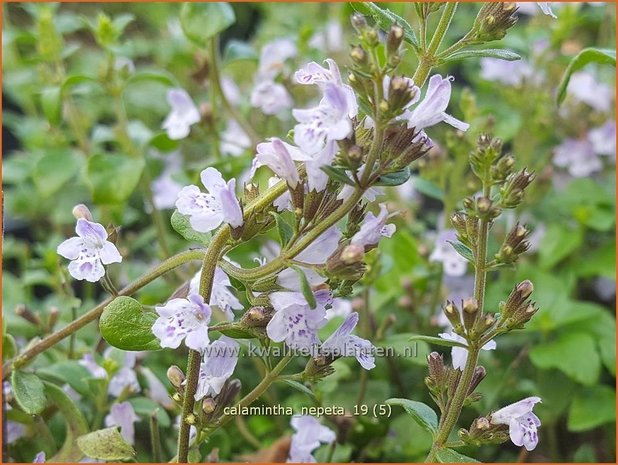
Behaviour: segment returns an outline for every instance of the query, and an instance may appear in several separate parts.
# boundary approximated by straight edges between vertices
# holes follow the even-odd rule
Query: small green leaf
[[[421,341],[437,345],[448,347],[458,347],[467,348],[466,345],[458,342],[437,337],[428,336],[420,335],[415,335],[411,337],[410,336],[409,340],[414,341]]]
[[[444,200],[444,191],[441,189],[434,183],[423,178],[414,175],[411,179],[412,184],[415,190],[429,197],[434,198],[440,200]]]
[[[296,266],[291,266],[298,274],[301,286],[301,291],[311,309],[315,309],[317,305],[314,294],[311,288],[311,286],[304,272],[300,267]]]
[[[548,270],[573,253],[582,245],[584,239],[584,235],[581,227],[573,229],[566,226],[564,224],[554,223],[549,226],[541,241],[539,249],[539,266],[543,269]]]
[[[279,237],[279,241],[282,248],[289,242],[293,235],[293,229],[291,225],[285,221],[285,219],[279,214],[275,212],[271,212],[275,219]]]
[[[467,50],[456,52],[439,61],[442,63],[446,63],[469,58],[481,58],[486,57],[499,59],[507,61],[515,61],[521,59],[521,56],[511,50],[501,49],[481,49],[477,50]]]
[[[255,49],[249,44],[245,42],[236,40],[230,40],[227,44],[223,55],[223,59],[226,64],[236,61],[245,60],[250,60],[254,61],[258,60],[259,56]]]
[[[117,427],[112,427],[95,431],[77,438],[77,444],[84,454],[91,458],[111,461],[128,460],[134,458],[135,452],[132,446],[126,442],[119,432]]]
[[[57,408],[64,418],[67,424],[67,431],[63,445],[59,451],[52,457],[48,458],[48,463],[67,462],[78,462],[83,456],[74,439],[88,433],[88,425],[81,411],[60,387],[50,383],[44,382],[45,393],[50,404]]]
[[[76,174],[80,166],[80,160],[70,151],[60,151],[56,152],[51,152],[46,154],[37,161],[32,173],[32,178],[37,189],[44,197],[48,197],[56,192]]]
[[[87,181],[92,192],[93,202],[103,204],[115,204],[124,203],[132,193],[136,187],[140,179],[145,164],[143,158],[131,158],[127,156],[107,154],[97,154],[89,157],[86,170]]]
[[[215,327],[210,328],[216,330],[222,334],[231,338],[236,339],[252,339],[256,337],[254,333],[246,329],[243,329],[239,327],[235,327],[223,329],[218,329]]]
[[[60,122],[62,101],[61,94],[61,87],[57,86],[51,86],[43,89],[41,96],[41,103],[43,112],[50,123],[56,125]]]
[[[480,462],[470,457],[464,455],[452,449],[445,448],[441,448],[436,452],[436,457],[439,463],[480,463]]]
[[[152,332],[152,326],[157,318],[156,314],[144,311],[142,306],[139,302],[132,298],[127,296],[121,296],[116,298],[109,304],[105,308],[99,320],[99,326],[101,334],[106,341],[111,345],[120,349],[130,351],[157,350],[161,348],[159,342]]]
[[[616,418],[616,394],[614,388],[604,385],[598,385],[584,389],[576,394],[571,405],[567,423],[569,431],[576,432],[587,431],[607,423],[614,423]]]
[[[222,2],[206,3],[188,3],[183,4],[180,14],[180,21],[181,27],[185,35],[192,41],[201,46],[206,46],[209,39],[231,26],[236,20],[234,12],[231,6],[227,3]]]
[[[616,66],[616,50],[593,48],[587,48],[582,50],[579,54],[572,59],[565,72],[558,88],[556,99],[558,106],[565,100],[568,85],[572,75],[572,74],[580,70],[590,63],[595,63]]]
[[[175,87],[179,85],[175,77],[170,73],[163,71],[158,70],[154,71],[140,71],[133,74],[129,77],[126,83],[128,85],[145,82],[152,82],[159,83],[166,86],[171,87]]]
[[[459,242],[449,241],[446,242],[450,243],[457,252],[460,255],[464,258],[472,263],[474,263],[474,258],[472,250],[463,244]]]
[[[398,186],[403,184],[410,179],[411,173],[410,168],[407,167],[401,170],[383,175],[379,177],[375,185],[382,186]]]
[[[36,415],[42,412],[46,405],[47,401],[44,391],[44,386],[42,381],[34,374],[16,370],[11,374],[11,384],[15,399],[17,403],[23,411],[31,415]]]
[[[171,224],[174,230],[177,232],[188,241],[200,244],[206,246],[210,243],[211,237],[211,233],[200,233],[193,230],[187,217],[175,210],[171,218]]]
[[[340,182],[352,186],[356,185],[354,181],[350,178],[348,176],[344,168],[336,167],[328,165],[320,167],[332,180]]]
[[[96,78],[84,75],[71,75],[66,78],[63,83],[61,87],[61,91],[63,95],[70,91],[72,87],[82,84],[95,84],[100,85],[100,82]]]
[[[371,2],[349,2],[353,9],[362,14],[371,16],[379,27],[385,31],[389,31],[392,24],[396,23],[404,29],[404,40],[412,45],[415,50],[419,50],[419,47],[417,39],[413,30],[409,23],[403,18],[387,9],[383,9]]]
[[[277,381],[284,383],[301,392],[309,396],[312,401],[318,401],[313,391],[303,384],[297,381],[289,379],[282,378],[278,378]]]
[[[419,402],[401,398],[392,398],[385,401],[386,404],[391,405],[397,405],[403,407],[406,412],[412,416],[416,423],[433,434],[435,435],[438,427],[438,418],[435,412],[432,408],[421,402]]]
[[[171,152],[177,149],[178,145],[179,145],[177,140],[173,140],[168,137],[167,133],[161,132],[156,134],[152,137],[148,143],[148,145],[153,147],[162,153]]]
[[[92,377],[92,374],[82,365],[80,365],[78,361],[68,361],[70,360],[56,363],[37,369],[37,373],[41,378],[61,383],[66,383],[82,395],[90,395],[90,390],[86,380],[86,379]]]

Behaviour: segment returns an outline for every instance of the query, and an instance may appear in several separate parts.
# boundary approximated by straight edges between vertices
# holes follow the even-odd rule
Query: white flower
[[[463,347],[455,346],[452,349],[451,353],[453,368],[463,371],[468,357],[468,349]],[[452,332],[450,333],[440,333],[439,337],[446,340],[458,342],[467,346],[467,341],[462,337]],[[482,350],[494,350],[496,347],[496,342],[492,340],[481,347]]]
[[[380,204],[380,212],[377,217],[371,212],[366,214],[364,221],[359,230],[351,239],[351,244],[356,244],[361,245],[364,247],[377,245],[381,237],[391,237],[396,230],[396,226],[393,224],[386,225],[386,221],[389,217],[389,213],[385,205],[386,204]]]
[[[450,115],[445,112],[451,97],[451,82],[454,78],[448,76],[442,79],[441,75],[433,75],[429,80],[428,87],[424,99],[413,108],[415,109],[407,109],[400,118],[408,120],[408,128],[414,128],[419,131],[437,124],[441,122],[444,122],[462,131],[466,131],[469,127],[469,124],[459,120]]]
[[[349,299],[341,298],[334,298],[332,302],[331,306],[326,312],[326,317],[329,321],[336,317],[341,317],[346,318],[352,311],[352,303]]]
[[[238,310],[243,309],[243,306],[236,296],[230,289],[232,286],[229,277],[220,267],[216,267],[214,275],[210,300],[208,305],[216,306],[224,313],[227,320],[230,321],[234,320],[234,315],[233,310]],[[198,294],[199,290],[201,275],[201,269],[191,280],[189,286],[189,294]]]
[[[169,139],[176,140],[182,139],[188,136],[190,131],[190,126],[200,121],[201,117],[198,109],[187,92],[184,89],[178,88],[169,90],[167,94],[167,99],[168,103],[171,107],[171,111],[162,124],[162,128],[167,132]]]
[[[529,451],[533,450],[538,444],[538,434],[537,430],[541,423],[538,417],[532,411],[535,405],[541,402],[541,397],[529,397],[507,406],[493,413],[490,420],[492,424],[508,425],[510,437],[513,443],[517,446],[523,446]]]
[[[63,257],[72,260],[68,267],[69,273],[77,280],[86,280],[90,282],[97,282],[104,276],[105,270],[104,265],[121,262],[122,258],[115,245],[111,242],[107,240],[108,236],[107,232],[101,224],[95,223],[80,217],[77,221],[75,232],[76,231],[77,236],[66,240],[58,246],[57,253]]]
[[[287,462],[296,463],[312,463],[316,461],[312,454],[313,450],[317,449],[322,444],[331,444],[336,438],[335,433],[330,429],[320,424],[317,419],[309,415],[302,416],[296,415],[291,419],[291,424],[296,432],[292,435],[289,454]]]
[[[257,75],[257,80],[272,80],[283,71],[285,61],[293,57],[297,54],[296,46],[292,40],[285,38],[281,38],[265,44],[261,52]]]
[[[112,404],[110,414],[105,417],[105,424],[107,427],[116,426],[120,426],[120,433],[125,440],[130,444],[134,444],[134,436],[135,432],[134,427],[134,423],[139,420],[131,404],[125,401],[125,402]]]
[[[272,203],[279,212],[286,210],[292,211],[291,195],[288,189]],[[270,188],[274,186],[282,180],[275,176],[269,178],[268,183],[268,187]]]
[[[346,318],[339,328],[322,344],[320,351],[335,356],[354,356],[364,369],[369,370],[375,368],[375,359],[373,352],[375,349],[371,342],[358,336],[351,334],[358,323],[359,317],[358,313],[352,312]]]
[[[451,243],[457,240],[456,231],[448,229],[440,232],[436,239],[434,249],[429,257],[429,261],[441,262],[443,265],[444,274],[448,276],[461,276],[465,275],[467,268],[467,260],[457,253]]]
[[[230,155],[236,157],[242,155],[251,145],[251,139],[242,128],[235,120],[229,120],[223,133],[222,131],[220,149],[222,154]]]
[[[600,158],[595,152],[593,144],[587,139],[568,139],[554,149],[553,163],[559,167],[566,168],[571,176],[576,177],[586,177],[592,174],[599,171],[603,168],[603,164]]]
[[[250,100],[252,107],[259,108],[265,115],[274,115],[279,113],[282,111],[292,107],[293,101],[286,88],[281,84],[271,81],[261,81],[253,89]]]
[[[257,145],[257,153],[254,160],[252,168],[252,177],[257,168],[261,166],[267,166],[280,178],[284,179],[291,188],[296,188],[300,179],[297,168],[294,162],[310,160],[312,158],[305,154],[298,148],[284,142],[280,138],[272,137],[268,142],[264,142]]]
[[[495,58],[489,58],[487,57],[480,60],[481,67],[480,76],[486,80],[499,82],[511,86],[519,86],[525,81],[534,76],[534,70],[526,60],[508,61]]]
[[[188,348],[202,352],[209,344],[208,326],[211,316],[211,308],[204,301],[201,295],[191,294],[186,299],[182,298],[171,299],[163,306],[156,306],[155,308],[159,316],[152,328],[153,333],[160,341],[161,347],[178,348],[183,339]]]
[[[201,364],[198,382],[198,387],[195,394],[195,401],[199,400],[207,396],[213,397],[219,394],[225,382],[233,373],[238,360],[239,344],[234,340],[223,335],[218,340],[209,345],[206,349],[204,356],[204,360]]]
[[[567,89],[567,93],[577,100],[586,104],[598,111],[603,112],[608,112],[612,107],[613,96],[612,89],[606,84],[598,82],[593,74],[583,71],[572,73]]]
[[[243,225],[243,217],[239,202],[236,197],[235,190],[236,183],[235,179],[231,179],[226,184],[220,172],[214,168],[210,167],[201,172],[200,178],[208,193],[202,193],[196,185],[185,186],[180,193],[176,202],[176,207],[180,213],[189,216],[191,227],[196,231],[204,233],[214,230],[224,222],[235,228]]]
[[[550,7],[551,2],[536,2],[539,7],[544,14],[550,16],[555,19],[558,17],[552,12],[551,5]]]

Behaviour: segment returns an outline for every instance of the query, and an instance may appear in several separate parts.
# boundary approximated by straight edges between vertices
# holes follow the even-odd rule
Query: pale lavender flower
[[[345,87],[337,85],[331,82],[326,82],[323,89],[324,95],[318,106],[310,109],[293,109],[293,115],[298,122],[294,130],[294,142],[305,152],[311,154],[321,151],[327,142],[341,140],[347,137],[352,130],[351,116],[357,112],[356,102],[351,100],[350,96]]]
[[[217,169],[210,167],[201,172],[200,178],[208,193],[202,193],[196,185],[185,186],[180,193],[176,202],[176,207],[181,214],[189,216],[191,227],[196,231],[204,233],[214,230],[224,222],[235,228],[243,225],[243,217],[241,207],[235,193],[236,179],[231,179],[226,184],[221,174]]]
[[[309,45],[314,48],[321,51],[336,52],[342,51],[344,49],[343,36],[343,30],[340,22],[336,20],[332,20],[327,23],[325,28],[322,31],[315,33],[309,41]]]
[[[507,406],[491,414],[490,421],[492,424],[505,425],[509,425],[509,432],[511,440],[516,446],[523,446],[529,451],[533,450],[538,444],[538,434],[537,430],[541,423],[538,417],[532,411],[535,405],[541,402],[541,397],[529,397]]]
[[[35,456],[32,462],[33,463],[45,463],[46,461],[46,453],[43,451],[39,451]]]
[[[139,420],[139,419],[130,403],[125,401],[126,402],[116,403],[112,405],[110,412],[105,419],[105,424],[107,427],[118,426],[120,427],[120,433],[127,443],[134,444],[134,434],[135,436],[134,423]]]
[[[153,203],[155,208],[160,210],[174,208],[176,200],[183,187],[182,184],[173,179],[173,174],[179,170],[181,166],[180,152],[175,152],[167,155],[163,158],[165,167],[159,176],[151,184],[151,188],[153,196]]]
[[[196,107],[188,93],[183,89],[177,88],[175,89],[170,89],[167,94],[167,101],[171,108],[171,112],[167,116],[162,124],[162,129],[166,130],[168,137],[173,140],[183,139],[189,135],[191,125],[199,122],[201,118],[198,108]]]
[[[550,16],[555,19],[558,17],[553,13],[551,6],[551,2],[536,2],[539,7],[544,14]]]
[[[272,80],[283,71],[286,60],[292,58],[297,54],[297,50],[296,46],[292,40],[285,38],[280,38],[266,44],[262,47],[256,79],[258,80]]]
[[[284,110],[291,108],[293,104],[293,101],[286,88],[281,84],[271,81],[261,81],[253,89],[250,100],[252,107],[260,109],[265,115],[275,115]]]
[[[371,187],[366,189],[363,196],[369,203],[375,201],[378,196],[384,195],[383,189],[378,187]],[[351,197],[355,190],[355,187],[347,184],[341,188],[341,190],[337,196],[337,200],[346,200]],[[359,167],[356,173],[358,178],[362,178],[366,165],[364,164]],[[349,171],[345,171],[349,178],[353,174]]]
[[[612,107],[612,89],[606,84],[598,82],[593,74],[585,71],[581,71],[572,74],[566,92],[576,100],[584,103],[596,110],[602,112],[608,112]]]
[[[252,177],[257,168],[263,166],[267,166],[280,178],[284,179],[290,187],[294,189],[298,184],[300,177],[294,161],[303,161],[310,160],[311,157],[302,152],[300,149],[284,142],[280,138],[272,137],[268,142],[264,142],[257,145],[257,153],[254,160],[252,168]]]
[[[161,347],[178,348],[184,338],[186,347],[202,352],[209,344],[208,326],[211,316],[211,307],[204,302],[202,295],[192,294],[185,298],[172,299],[163,306],[154,307],[159,315],[152,328],[153,333],[160,341]]]
[[[568,173],[574,177],[586,177],[595,172],[600,171],[603,167],[602,161],[595,152],[593,145],[588,139],[568,139],[554,149],[554,154],[553,161],[554,165],[567,169]]]
[[[462,301],[470,296],[474,293],[474,275],[455,276],[451,276],[444,274],[442,281],[448,292],[446,300],[457,303]],[[445,328],[451,328],[452,325],[444,313],[441,306],[440,306],[433,322],[437,326]]]
[[[211,296],[209,303],[210,306],[216,306],[224,313],[227,320],[230,321],[234,320],[234,315],[233,310],[239,310],[244,308],[242,304],[230,289],[232,286],[229,277],[220,267],[216,267],[214,275]],[[201,270],[190,280],[189,290],[189,294],[199,294],[199,288],[201,276]]]
[[[490,81],[495,81],[510,86],[520,86],[524,81],[528,80],[534,75],[534,71],[528,62],[524,60],[508,61],[495,58],[486,58],[480,59],[481,69],[480,74],[481,78]]]
[[[305,161],[305,165],[307,177],[307,183],[309,191],[314,191],[319,192],[323,191],[326,187],[329,179],[328,174],[321,169],[322,167],[331,165],[332,162],[338,150],[338,147],[335,141],[328,141],[322,150],[314,154],[310,160]]]
[[[107,374],[106,370],[97,363],[94,358],[92,354],[84,354],[82,358],[78,362],[78,364],[84,367],[91,373],[94,378],[101,379],[107,378]]]
[[[221,90],[228,102],[234,105],[237,105],[241,103],[241,93],[239,88],[235,81],[231,77],[227,76],[222,76],[221,81]]]
[[[374,346],[367,340],[352,334],[352,332],[358,323],[359,317],[358,313],[352,312],[346,318],[339,328],[321,345],[321,352],[337,356],[354,356],[364,369],[369,370],[375,368]]]
[[[101,224],[91,222],[83,218],[77,219],[76,229],[77,237],[73,237],[66,240],[58,246],[57,253],[63,257],[71,260],[68,269],[71,276],[78,280],[86,280],[90,282],[97,282],[104,276],[105,270],[104,265],[121,262],[122,258],[115,245],[111,242],[107,240],[108,236],[107,232]]]
[[[310,265],[323,265],[336,249],[341,238],[341,231],[335,226],[333,226],[323,233],[304,250],[294,258],[297,262]],[[286,289],[299,291],[301,286],[297,272],[293,268],[289,268],[282,271],[277,278],[277,284]],[[300,265],[310,285],[316,286],[326,281],[327,279],[314,270]]]
[[[466,131],[469,127],[469,124],[459,120],[450,115],[445,112],[451,97],[451,82],[454,78],[448,76],[444,78],[440,75],[433,75],[429,80],[428,87],[424,99],[412,109],[408,109],[403,113],[402,118],[408,120],[408,128],[414,128],[419,131],[437,124],[441,122],[444,122],[462,131]]]
[[[455,230],[448,229],[439,232],[436,239],[434,249],[429,257],[429,261],[438,262],[442,263],[444,274],[450,276],[462,276],[466,273],[467,267],[467,260],[460,255],[459,255],[450,242],[455,242],[457,237]]]
[[[140,372],[146,380],[148,385],[148,397],[161,405],[167,409],[173,409],[176,404],[171,398],[167,388],[165,386],[155,374],[148,367],[141,367]]]
[[[138,382],[137,376],[134,369],[136,361],[136,354],[133,352],[124,352],[124,363],[114,374],[110,380],[108,387],[108,393],[113,396],[120,397],[123,393],[127,392],[135,393],[140,392],[141,388]],[[111,353],[108,349],[107,354]]]
[[[204,355],[204,360],[201,364],[197,390],[195,394],[195,401],[200,400],[207,396],[213,397],[219,394],[225,382],[233,373],[238,360],[240,346],[236,341],[223,335],[220,338],[208,346]]]
[[[291,195],[288,189],[272,203],[279,212],[286,210],[292,210]],[[281,179],[275,176],[269,178],[268,183],[268,187],[270,188],[276,185]]]
[[[296,432],[292,435],[289,454],[288,463],[312,463],[316,462],[315,458],[312,456],[312,452],[323,444],[331,444],[336,438],[335,433],[327,427],[321,425],[315,417],[308,415],[294,415],[291,421],[292,426]]]
[[[314,293],[317,306],[312,310],[301,292],[272,292],[269,297],[275,313],[265,329],[270,339],[276,342],[284,341],[292,349],[314,349],[319,342],[317,331],[327,323],[325,316],[326,312],[325,307],[333,300],[330,292],[326,290],[320,290]]]
[[[386,225],[386,222],[389,217],[389,213],[385,204],[380,204],[380,213],[376,217],[372,212],[368,212],[358,232],[352,237],[351,242],[353,244],[357,244],[366,247],[377,245],[379,241],[382,237],[391,237],[396,230],[396,226],[393,224]]]
[[[224,131],[222,132],[221,137],[220,149],[222,154],[230,155],[236,157],[242,155],[251,145],[251,139],[238,123],[234,120],[229,120]]]
[[[333,299],[331,306],[326,312],[326,317],[329,321],[334,318],[339,317],[346,318],[352,311],[352,302],[348,299],[338,297]]]
[[[595,152],[599,155],[607,155],[615,160],[616,154],[616,123],[613,119],[605,123],[601,126],[590,130],[588,134],[588,138]]]
[[[451,353],[453,368],[463,371],[464,370],[468,355],[468,349],[463,347],[455,346],[452,349]],[[467,341],[461,336],[453,332],[449,333],[440,333],[439,337],[446,340],[458,342],[467,346]],[[496,341],[491,340],[481,347],[482,350],[494,350],[496,347]]]

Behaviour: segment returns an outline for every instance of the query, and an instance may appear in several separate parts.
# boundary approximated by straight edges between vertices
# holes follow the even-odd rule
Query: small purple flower
[[[385,205],[386,204],[380,204],[380,212],[377,217],[371,212],[367,213],[359,231],[352,237],[351,242],[353,244],[357,244],[366,247],[377,245],[381,237],[391,237],[396,230],[396,226],[393,224],[386,225],[386,222],[389,217],[389,213]]]
[[[107,427],[118,426],[120,427],[120,433],[127,443],[134,444],[134,436],[135,432],[134,427],[134,423],[139,420],[139,419],[130,403],[125,401],[126,402],[116,403],[112,405],[110,413],[105,417],[105,424]]]
[[[180,152],[173,152],[164,157],[165,168],[157,178],[152,182],[151,187],[154,207],[160,210],[174,208],[176,200],[183,186],[173,178],[173,174],[179,170],[181,165]]]
[[[233,310],[239,310],[244,308],[242,304],[230,289],[232,286],[229,278],[225,272],[220,267],[216,267],[213,282],[211,297],[209,303],[210,306],[217,306],[225,315],[228,321],[234,321],[234,315]],[[199,288],[201,276],[201,270],[190,280],[189,290],[189,294],[199,294]]]
[[[270,294],[270,301],[276,312],[266,328],[269,338],[276,342],[284,341],[292,349],[314,349],[319,342],[317,330],[327,323],[325,316],[326,312],[325,308],[332,300],[332,296],[328,290],[318,290],[315,294],[317,306],[312,310],[301,292],[275,292]]]
[[[141,388],[138,382],[137,376],[134,369],[136,360],[136,354],[133,352],[124,352],[124,365],[119,368],[114,374],[110,380],[108,387],[108,393],[113,396],[120,397],[123,393],[127,392],[135,393],[140,392]]]
[[[326,312],[326,317],[329,321],[335,317],[339,317],[346,318],[352,311],[352,303],[349,299],[341,298],[334,298],[332,302],[331,306]]]
[[[324,89],[324,96],[317,107],[309,109],[293,109],[293,115],[298,122],[294,130],[294,142],[305,152],[311,154],[321,151],[327,142],[341,140],[347,137],[352,130],[352,123],[350,115],[356,111],[345,88],[326,81]]]
[[[293,100],[284,86],[273,81],[261,81],[254,88],[251,95],[251,107],[258,108],[266,115],[275,115],[284,110],[291,108],[293,104]]]
[[[408,109],[402,116],[402,118],[408,120],[408,128],[414,128],[419,131],[437,124],[441,122],[444,122],[462,131],[467,131],[469,124],[461,121],[448,114],[445,111],[451,98],[451,82],[454,78],[449,76],[443,79],[441,75],[433,75],[430,79],[424,99],[413,109]]]
[[[83,218],[77,219],[76,229],[77,237],[73,237],[66,240],[58,246],[57,253],[63,257],[72,260],[68,267],[69,273],[77,280],[86,280],[90,282],[97,282],[104,276],[105,272],[104,266],[113,263],[120,263],[122,258],[115,245],[111,242],[107,240],[108,236],[107,232],[101,224],[91,222]]]
[[[616,123],[614,120],[610,120],[601,126],[590,130],[588,134],[588,139],[592,145],[595,152],[599,155],[606,155],[615,160],[616,154]]]
[[[185,186],[180,193],[176,202],[176,207],[181,214],[189,216],[191,227],[196,231],[204,233],[214,230],[224,222],[235,228],[243,225],[243,217],[241,207],[235,193],[236,180],[232,179],[225,183],[221,174],[217,169],[210,167],[201,172],[200,178],[208,193],[202,193],[196,185]]]
[[[32,462],[33,463],[45,463],[46,461],[46,455],[44,451],[39,451],[35,456]]]
[[[92,354],[87,353],[83,355],[83,357],[79,360],[78,364],[84,367],[91,373],[94,378],[101,379],[107,378],[107,374],[106,370],[97,363],[94,358]]]
[[[335,226],[333,226],[323,233],[304,250],[294,258],[297,262],[312,265],[323,265],[336,249],[341,238],[341,231]],[[277,278],[277,284],[286,289],[300,291],[300,281],[297,272],[293,269],[289,268],[282,271]],[[301,266],[310,285],[316,286],[326,281],[326,279],[313,269]]]
[[[144,377],[148,385],[148,389],[147,391],[148,397],[161,405],[167,409],[173,409],[176,404],[171,398],[168,390],[158,377],[147,367],[141,367],[140,372]]]
[[[612,107],[612,103],[613,99],[612,90],[608,85],[598,82],[594,75],[588,72],[581,71],[572,74],[567,89],[567,93],[575,99],[588,105],[599,112],[608,112]]]
[[[553,163],[559,167],[566,168],[569,174],[574,177],[586,177],[601,170],[603,166],[602,162],[595,152],[593,144],[587,139],[568,139],[554,149]]]
[[[534,71],[530,64],[524,60],[508,61],[495,58],[482,58],[480,61],[481,67],[480,76],[484,79],[490,81],[495,81],[510,86],[519,86],[534,75]]]
[[[196,401],[208,396],[214,397],[220,393],[225,382],[233,373],[238,360],[240,346],[236,341],[223,335],[218,339],[207,347],[204,356],[204,360],[201,364],[197,390],[194,397]]]
[[[252,170],[252,177],[257,168],[261,166],[267,166],[279,177],[285,180],[290,187],[294,189],[300,180],[297,168],[294,162],[310,160],[312,158],[305,154],[298,148],[284,142],[280,138],[273,137],[267,142],[261,143],[256,146],[257,152],[254,160]]]
[[[163,306],[155,306],[159,317],[155,322],[152,329],[154,334],[160,341],[161,347],[178,348],[183,339],[188,348],[202,352],[209,344],[208,326],[211,316],[211,307],[204,302],[202,295],[197,294],[190,294],[187,299],[181,298],[172,299]]]
[[[452,349],[451,353],[453,368],[463,371],[467,360],[468,353],[468,349],[463,347],[455,346]],[[467,341],[461,336],[453,332],[449,333],[440,333],[439,337],[446,340],[458,342],[467,346]],[[496,342],[492,340],[481,347],[482,350],[494,350],[496,347]]]
[[[184,89],[178,88],[169,90],[167,94],[167,101],[171,108],[171,112],[167,116],[162,124],[162,129],[166,130],[168,137],[173,140],[177,140],[182,139],[188,136],[190,131],[190,126],[199,122],[201,118],[198,110],[188,93]]]
[[[285,38],[281,38],[268,43],[262,47],[256,79],[272,81],[278,75],[283,71],[285,62],[287,60],[294,57],[297,53],[297,48],[292,40]]]
[[[331,354],[335,356],[353,356],[357,359],[361,366],[367,370],[375,368],[375,359],[373,352],[375,349],[371,342],[358,336],[351,334],[358,323],[359,317],[358,313],[352,312],[346,318],[342,324],[321,346],[321,351],[327,354]]]
[[[323,149],[313,155],[310,160],[305,161],[305,165],[307,176],[307,182],[309,191],[321,192],[326,188],[329,178],[326,172],[321,169],[324,166],[330,166],[338,150],[338,147],[335,141],[328,141]]]
[[[312,452],[323,444],[331,444],[336,438],[335,433],[330,429],[321,425],[315,417],[308,415],[294,415],[290,423],[296,432],[292,435],[289,454],[288,463],[312,463],[316,462],[315,458],[312,456]]]
[[[459,255],[450,242],[456,241],[456,231],[449,229],[438,232],[434,248],[428,259],[434,262],[441,262],[443,266],[444,274],[450,276],[461,276],[465,275],[467,268],[467,260],[460,255]]]
[[[532,411],[535,405],[541,402],[541,397],[529,397],[507,406],[491,414],[490,420],[492,424],[508,425],[511,441],[517,446],[523,446],[529,451],[533,450],[538,444],[538,434],[537,430],[541,423],[538,417]]]

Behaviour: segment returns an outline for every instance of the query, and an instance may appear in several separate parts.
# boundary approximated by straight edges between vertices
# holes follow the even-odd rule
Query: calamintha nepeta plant
[[[104,267],[124,261],[117,247],[117,231],[96,223],[87,207],[79,204],[74,210],[77,236],[58,245],[57,253],[69,260],[68,271],[74,279],[101,283],[111,296],[72,323],[31,346],[5,365],[5,372],[19,372],[34,357],[100,316],[100,332],[110,344],[125,350],[177,349],[184,344],[188,350],[186,369],[170,365],[167,376],[174,389],[173,401],[181,407],[176,461],[185,463],[212,434],[235,417],[225,409],[251,406],[276,381],[285,380],[305,386],[333,374],[332,363],[341,356],[354,356],[365,371],[376,367],[373,342],[353,334],[360,317],[355,311],[323,342],[317,332],[327,323],[326,312],[338,297],[350,295],[367,270],[366,259],[382,240],[395,234],[394,216],[383,202],[372,206],[384,187],[403,185],[411,175],[410,166],[429,151],[433,143],[426,131],[443,122],[462,132],[470,127],[447,112],[454,78],[430,72],[466,47],[500,39],[514,23],[515,4],[485,4],[467,35],[440,53],[439,49],[458,4],[415,4],[423,28],[419,43],[408,26],[367,4],[358,8],[375,17],[385,37],[358,12],[351,18],[359,38],[349,54],[353,62],[346,80],[333,59],[306,64],[294,74],[297,85],[311,86],[319,96],[316,106],[291,111],[297,122],[286,141],[276,137],[258,143],[250,177],[267,168],[273,175],[266,188],[249,180],[239,196],[235,178],[226,180],[214,166],[200,172],[201,185],[185,185],[177,194],[173,222],[177,230],[206,247],[175,254],[123,289],[117,289]],[[517,208],[534,176],[526,170],[514,170],[515,158],[502,153],[501,142],[488,136],[481,136],[469,162],[483,189],[479,194],[462,200],[462,209],[450,218],[457,237],[450,243],[460,256],[453,261],[455,269],[467,260],[475,266],[475,296],[443,305],[452,330],[437,337],[423,336],[424,341],[452,348],[450,367],[436,351],[429,354],[426,384],[441,414],[421,403],[406,399],[390,399],[386,403],[401,405],[434,436],[428,460],[455,461],[467,458],[453,450],[459,446],[502,443],[508,439],[531,450],[537,445],[540,422],[531,409],[541,400],[534,396],[475,419],[471,427],[451,437],[464,406],[479,399],[476,390],[486,373],[478,363],[480,350],[497,349],[497,336],[523,327],[538,310],[530,300],[533,287],[528,280],[517,285],[496,313],[484,305],[487,274],[500,266],[513,264],[527,248],[528,229],[518,223],[506,236],[493,258],[487,249],[490,229],[503,210]],[[134,357],[121,361],[107,389],[117,398],[108,415],[99,422],[110,428],[103,435],[120,449],[133,443],[136,414],[124,397],[126,386],[135,386]],[[269,115],[294,104],[285,88],[276,81],[276,60],[284,61],[292,52],[281,43],[276,55],[263,54],[251,103]],[[148,310],[129,296],[159,277],[194,259],[202,262],[200,271],[163,304]],[[266,356],[264,375],[242,399],[236,400],[242,386],[233,378],[243,339],[255,339],[263,348],[286,347],[291,350],[278,357]],[[335,433],[310,416],[294,416],[289,461],[312,462],[315,448],[336,441]],[[171,111],[162,125],[171,141],[185,138],[202,117],[186,90],[174,89],[167,94]],[[245,269],[227,258],[229,252],[270,230],[277,230],[280,246],[277,254]],[[419,64],[412,78],[398,74],[404,39],[419,56]],[[442,6],[441,16],[430,42],[427,38],[427,18]],[[97,378],[104,379],[107,371],[86,357],[80,362]],[[283,371],[297,356],[308,358],[304,370],[284,375]],[[257,142],[246,121],[233,111],[249,142]],[[247,308],[229,288],[233,287],[245,293]],[[214,77],[225,106],[229,106],[218,76]],[[79,446],[102,459],[86,440]],[[126,133],[122,135],[129,153],[135,149]],[[441,260],[453,250],[447,248],[433,258]],[[156,448],[153,435],[153,458],[163,460]],[[124,118],[121,104],[116,112],[120,121]],[[117,96],[110,83],[109,94]]]

